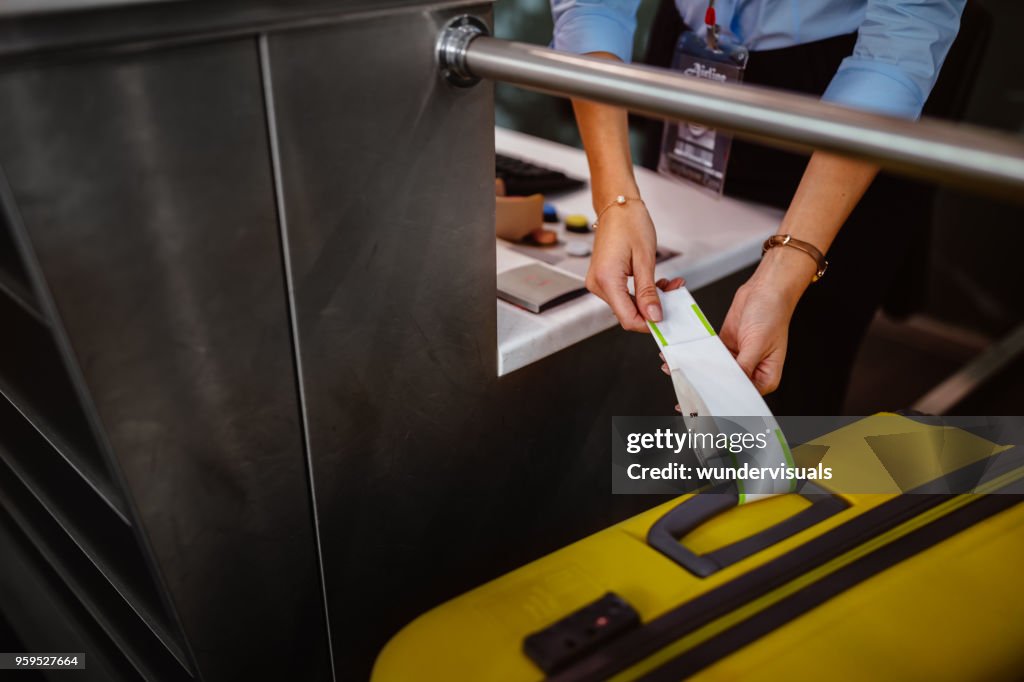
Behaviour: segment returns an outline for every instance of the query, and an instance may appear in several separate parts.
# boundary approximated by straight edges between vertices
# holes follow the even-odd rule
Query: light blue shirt
[[[782,48],[855,32],[859,32],[852,55],[844,59],[821,99],[846,106],[907,118],[917,118],[936,80],[947,53],[957,33],[966,0],[716,0],[715,8],[722,40],[746,46],[751,51]],[[627,62],[631,56],[639,0],[550,0],[555,23],[554,48],[580,54],[602,51],[612,53]],[[686,25],[705,36],[704,16],[708,0],[676,0],[676,5]]]

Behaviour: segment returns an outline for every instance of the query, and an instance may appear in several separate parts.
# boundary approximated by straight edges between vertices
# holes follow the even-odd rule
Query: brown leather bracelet
[[[793,238],[790,234],[784,235],[774,235],[766,240],[763,245],[762,252],[762,257],[769,249],[780,246],[788,246],[804,252],[814,260],[818,270],[812,278],[812,282],[818,281],[825,273],[828,266],[828,262],[825,258],[824,254],[816,247],[810,243]]]

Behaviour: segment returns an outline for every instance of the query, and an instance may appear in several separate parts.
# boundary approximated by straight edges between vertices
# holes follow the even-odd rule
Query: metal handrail
[[[758,86],[714,82],[690,77],[669,70],[559,52],[547,48],[489,37],[481,21],[463,16],[444,29],[438,43],[438,57],[446,77],[464,87],[484,78],[511,83],[525,88],[561,96],[570,96],[623,107],[638,113],[671,120],[686,120],[728,130],[743,137],[789,149],[804,150],[820,149],[874,162],[885,168],[913,176],[1024,201],[1024,138],[971,126],[931,120],[911,121],[854,110],[806,96]]]

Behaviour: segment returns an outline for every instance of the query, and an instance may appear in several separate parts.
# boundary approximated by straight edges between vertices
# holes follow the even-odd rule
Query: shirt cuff
[[[585,54],[595,52],[608,52],[615,55],[624,62],[631,62],[633,47],[633,37],[636,26],[635,18],[619,19],[600,13],[577,10],[559,21],[554,34],[553,47],[558,50],[579,54]]]
[[[913,120],[919,117],[926,99],[916,84],[897,67],[890,64],[850,56],[842,64],[822,97],[824,101],[872,112]]]

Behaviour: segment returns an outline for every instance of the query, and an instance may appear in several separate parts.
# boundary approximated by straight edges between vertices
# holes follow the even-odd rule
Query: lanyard
[[[695,183],[720,194],[723,190],[731,140],[729,133],[686,122],[674,122],[666,125],[658,168],[664,174]],[[722,38],[716,15],[716,0],[702,0],[707,3],[704,19],[706,36],[699,35],[699,19],[695,17],[689,20],[694,29],[685,31],[678,39],[673,58],[672,68],[688,76],[720,82],[738,82],[742,80],[748,54],[744,46],[732,44],[729,36]],[[729,7],[739,5],[741,0],[726,0],[722,7],[729,13]],[[689,5],[688,11],[701,5]]]
[[[705,15],[706,37],[706,41],[708,48],[714,51],[718,51],[718,41],[719,27],[716,18],[715,5],[715,0],[709,0],[707,9]]]

